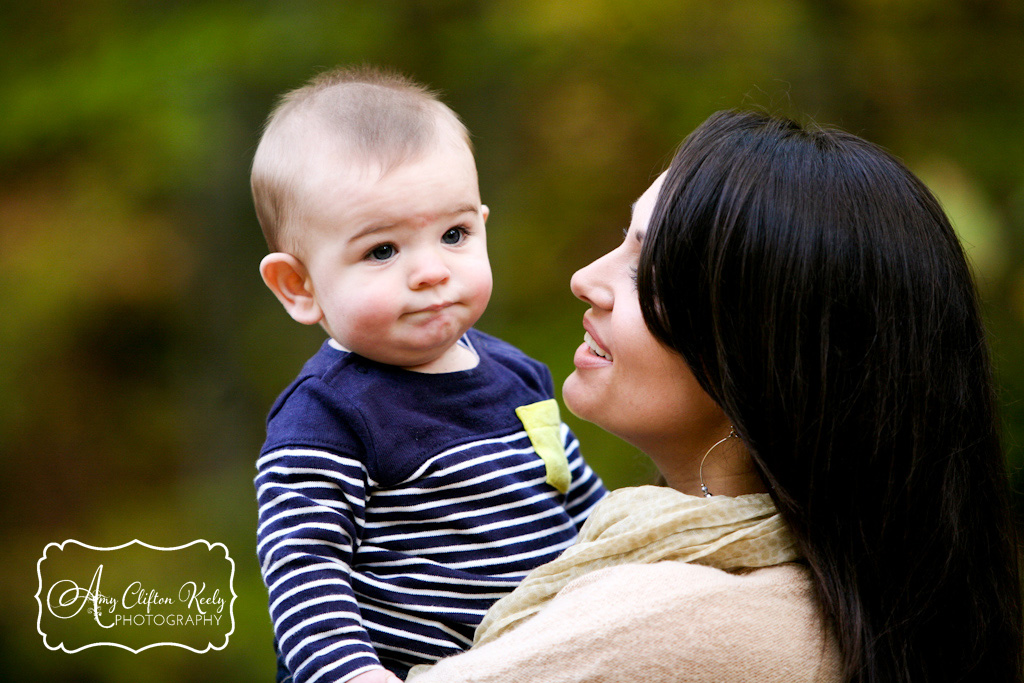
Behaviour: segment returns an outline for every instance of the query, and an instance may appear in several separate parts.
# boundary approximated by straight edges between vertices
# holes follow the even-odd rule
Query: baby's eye
[[[379,261],[385,261],[393,257],[396,251],[394,246],[390,244],[381,244],[372,249],[367,255],[368,259]]]
[[[459,226],[448,229],[444,234],[441,239],[442,242],[449,245],[457,244],[463,240],[468,233],[468,229],[463,226]]]

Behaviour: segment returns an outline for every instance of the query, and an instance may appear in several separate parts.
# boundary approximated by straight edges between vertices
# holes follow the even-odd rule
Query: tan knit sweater
[[[569,584],[535,617],[499,639],[439,663],[415,679],[415,683],[562,683],[643,681],[649,683],[705,682],[710,683],[754,682],[765,683],[838,682],[839,660],[835,644],[824,631],[807,569],[794,563],[736,573],[684,562],[669,561],[650,564],[623,565],[593,572]]]
[[[616,490],[597,506],[581,532],[578,542],[558,559],[531,572],[519,588],[488,611],[472,649],[429,668],[415,668],[409,679],[415,683],[566,683],[632,681],[659,683],[699,681],[722,683],[745,681],[789,683],[839,681],[839,659],[835,643],[823,624],[808,570],[800,563],[795,544],[767,495],[702,498],[656,486]]]

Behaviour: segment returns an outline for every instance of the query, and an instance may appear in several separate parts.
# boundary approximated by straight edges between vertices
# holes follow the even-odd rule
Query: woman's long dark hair
[[[999,436],[989,356],[971,273],[956,235],[934,196],[903,164],[877,146],[842,131],[803,128],[791,121],[754,113],[719,112],[686,138],[670,166],[643,245],[638,272],[639,297],[650,330],[685,358],[705,390],[720,404],[748,445],[757,468],[805,552],[826,619],[838,639],[848,681],[1017,681],[1021,680],[1022,620],[1016,539]]]

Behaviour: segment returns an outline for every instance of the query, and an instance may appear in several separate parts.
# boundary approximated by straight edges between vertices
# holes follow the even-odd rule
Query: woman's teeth
[[[589,347],[593,353],[609,360],[612,360],[612,355],[598,345],[592,337],[589,332],[585,332],[584,337],[584,341]]]

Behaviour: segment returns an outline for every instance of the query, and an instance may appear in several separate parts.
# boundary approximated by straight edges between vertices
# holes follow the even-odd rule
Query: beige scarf
[[[708,498],[691,496],[666,487],[644,486],[615,490],[597,505],[581,530],[577,542],[556,559],[533,570],[516,590],[493,605],[476,631],[474,647],[491,641],[534,615],[566,585],[585,574],[604,568],[629,563],[651,563],[671,560],[697,563],[725,570],[771,566],[800,558],[794,541],[767,493],[734,497],[716,496]]]

